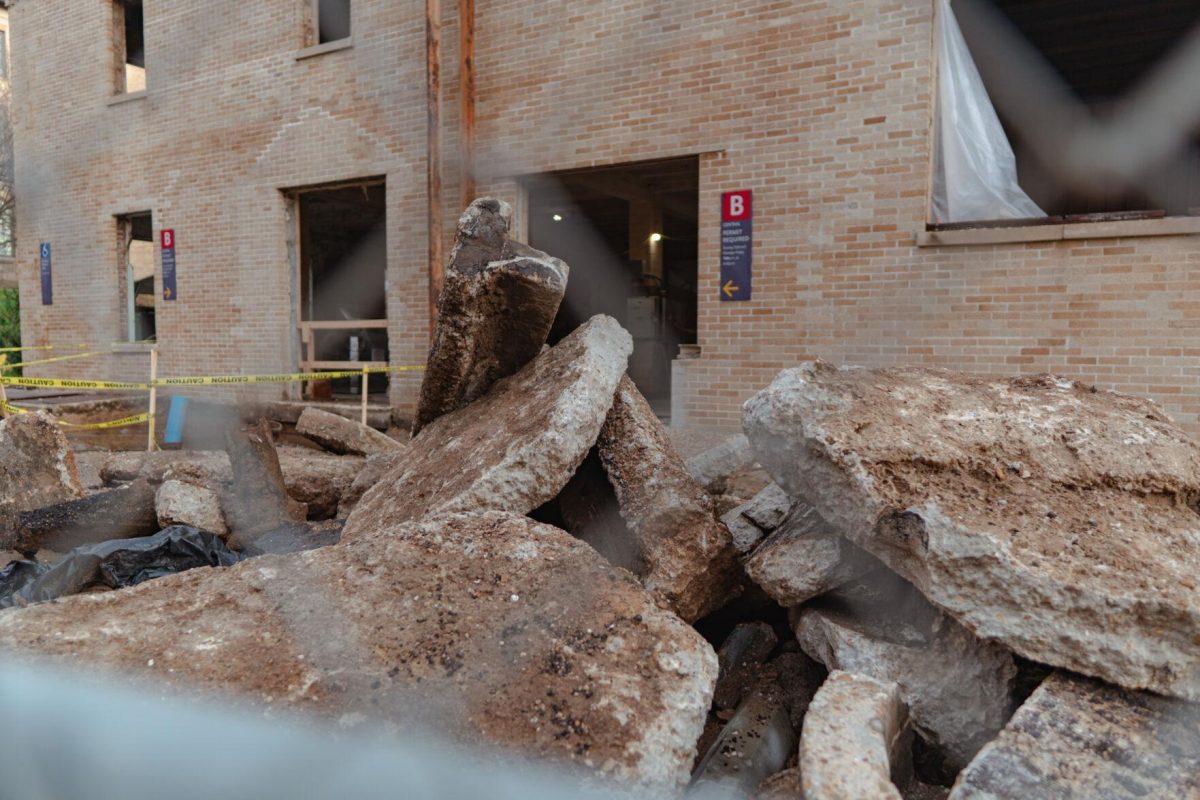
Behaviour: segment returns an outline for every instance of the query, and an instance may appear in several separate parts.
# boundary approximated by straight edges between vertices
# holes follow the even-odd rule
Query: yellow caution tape
[[[47,364],[92,357],[100,355],[106,355],[106,352],[96,351],[71,355],[61,356],[9,364],[5,363],[0,365],[4,370],[13,369],[31,366]]]
[[[151,415],[144,413],[102,423],[75,423],[54,419],[55,423],[60,426],[83,430],[91,430],[108,429],[131,426],[145,423],[149,421]],[[0,401],[0,408],[11,414],[19,414],[32,413],[31,409],[20,408],[5,401]]]
[[[159,379],[153,382],[154,387],[177,386],[226,385],[232,385],[297,382],[319,380],[327,380],[375,374],[424,370],[424,366],[399,366],[323,372],[244,376],[212,376],[171,378]]]
[[[0,353],[35,351],[69,350],[72,349],[86,349],[93,345],[80,344],[82,345],[57,345],[35,346],[20,346],[0,348]]]
[[[147,390],[154,387],[237,385],[283,383],[336,379],[383,373],[418,371],[424,370],[425,366],[399,366],[337,371],[265,375],[205,376],[158,379],[152,383],[122,382],[0,376],[0,385],[45,388],[99,389],[104,390]]]

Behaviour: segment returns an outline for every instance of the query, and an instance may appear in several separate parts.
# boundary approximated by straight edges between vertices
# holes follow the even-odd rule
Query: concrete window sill
[[[304,48],[295,52],[294,58],[298,61],[330,53],[349,49],[354,46],[354,38],[352,36],[347,38],[335,41]]]
[[[113,106],[135,101],[141,100],[146,98],[147,94],[147,90],[143,90],[135,92],[124,93],[110,97],[106,105]]]
[[[916,236],[917,246],[923,247],[970,246],[1033,242],[1074,241],[1096,239],[1200,235],[1200,217],[1171,217],[1158,219],[1040,225],[1021,227],[936,231],[919,231]]]

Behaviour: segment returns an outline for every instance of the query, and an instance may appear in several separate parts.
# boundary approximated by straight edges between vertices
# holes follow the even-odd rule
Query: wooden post
[[[368,424],[369,375],[367,366],[363,366],[362,373],[361,421],[364,426]]]
[[[459,26],[459,56],[460,114],[461,125],[459,147],[459,157],[462,189],[460,211],[466,209],[475,198],[476,189],[475,168],[476,83],[475,76],[475,0],[458,0]]]
[[[437,305],[443,278],[443,249],[442,244],[443,226],[440,126],[441,108],[440,88],[441,84],[440,48],[441,32],[440,0],[426,0],[427,88],[427,178],[430,333],[431,337],[437,313]]]
[[[0,419],[6,418],[7,414],[6,406],[8,402],[5,384],[0,383]],[[6,375],[8,370],[6,366],[7,362],[7,354],[0,353],[0,375]]]
[[[157,448],[156,439],[157,388],[155,384],[157,379],[158,363],[158,350],[156,346],[150,350],[150,374],[149,405],[148,434],[148,443],[147,452],[154,452]]]

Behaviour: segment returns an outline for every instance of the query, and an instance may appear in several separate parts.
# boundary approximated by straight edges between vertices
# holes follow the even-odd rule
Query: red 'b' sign
[[[727,222],[748,220],[752,218],[752,191],[746,190],[744,191],[728,192],[723,195],[723,216],[722,221]]]

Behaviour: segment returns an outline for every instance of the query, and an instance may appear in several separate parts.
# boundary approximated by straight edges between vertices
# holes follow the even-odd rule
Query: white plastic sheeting
[[[936,147],[933,189],[933,221],[939,223],[1043,217],[1047,215],[1021,188],[1018,182],[1015,156],[964,38],[949,0],[940,0],[937,30],[939,53],[939,91],[936,122]]]

